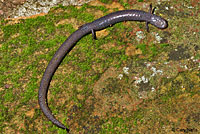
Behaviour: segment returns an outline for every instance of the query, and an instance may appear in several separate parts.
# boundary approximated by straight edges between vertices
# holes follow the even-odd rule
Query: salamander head
[[[152,15],[149,23],[157,27],[157,28],[164,29],[168,27],[168,22],[164,19],[158,16],[154,15]]]

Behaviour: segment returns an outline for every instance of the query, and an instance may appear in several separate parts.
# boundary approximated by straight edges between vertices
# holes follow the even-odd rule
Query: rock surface
[[[91,0],[0,0],[0,18],[3,19],[11,18],[26,17],[42,13],[48,13],[51,7],[56,6],[60,4],[64,6],[71,5],[81,5],[90,1],[93,1]]]

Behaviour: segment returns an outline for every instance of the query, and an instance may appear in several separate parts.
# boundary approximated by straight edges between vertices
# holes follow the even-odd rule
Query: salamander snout
[[[168,22],[164,19],[158,16],[154,15],[151,17],[150,25],[151,24],[157,27],[157,28],[164,29],[168,27]]]

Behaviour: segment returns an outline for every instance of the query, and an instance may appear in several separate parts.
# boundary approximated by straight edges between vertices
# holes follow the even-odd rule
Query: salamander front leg
[[[155,6],[152,10],[152,4],[151,2],[149,9],[149,13],[154,14],[154,12],[156,8]]]
[[[96,31],[95,33],[94,29],[91,30],[93,39],[97,40],[95,39],[97,39],[96,36]]]
[[[152,10],[152,2],[149,7],[149,13],[154,14],[156,8],[155,6]],[[146,22],[146,29],[148,33],[149,31],[149,25],[148,27],[149,22]]]

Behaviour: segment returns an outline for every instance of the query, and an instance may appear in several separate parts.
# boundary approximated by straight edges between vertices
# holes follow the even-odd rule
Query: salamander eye
[[[161,29],[164,29],[168,27],[168,25],[167,21],[158,16],[152,16],[151,19],[150,23],[155,26]]]

